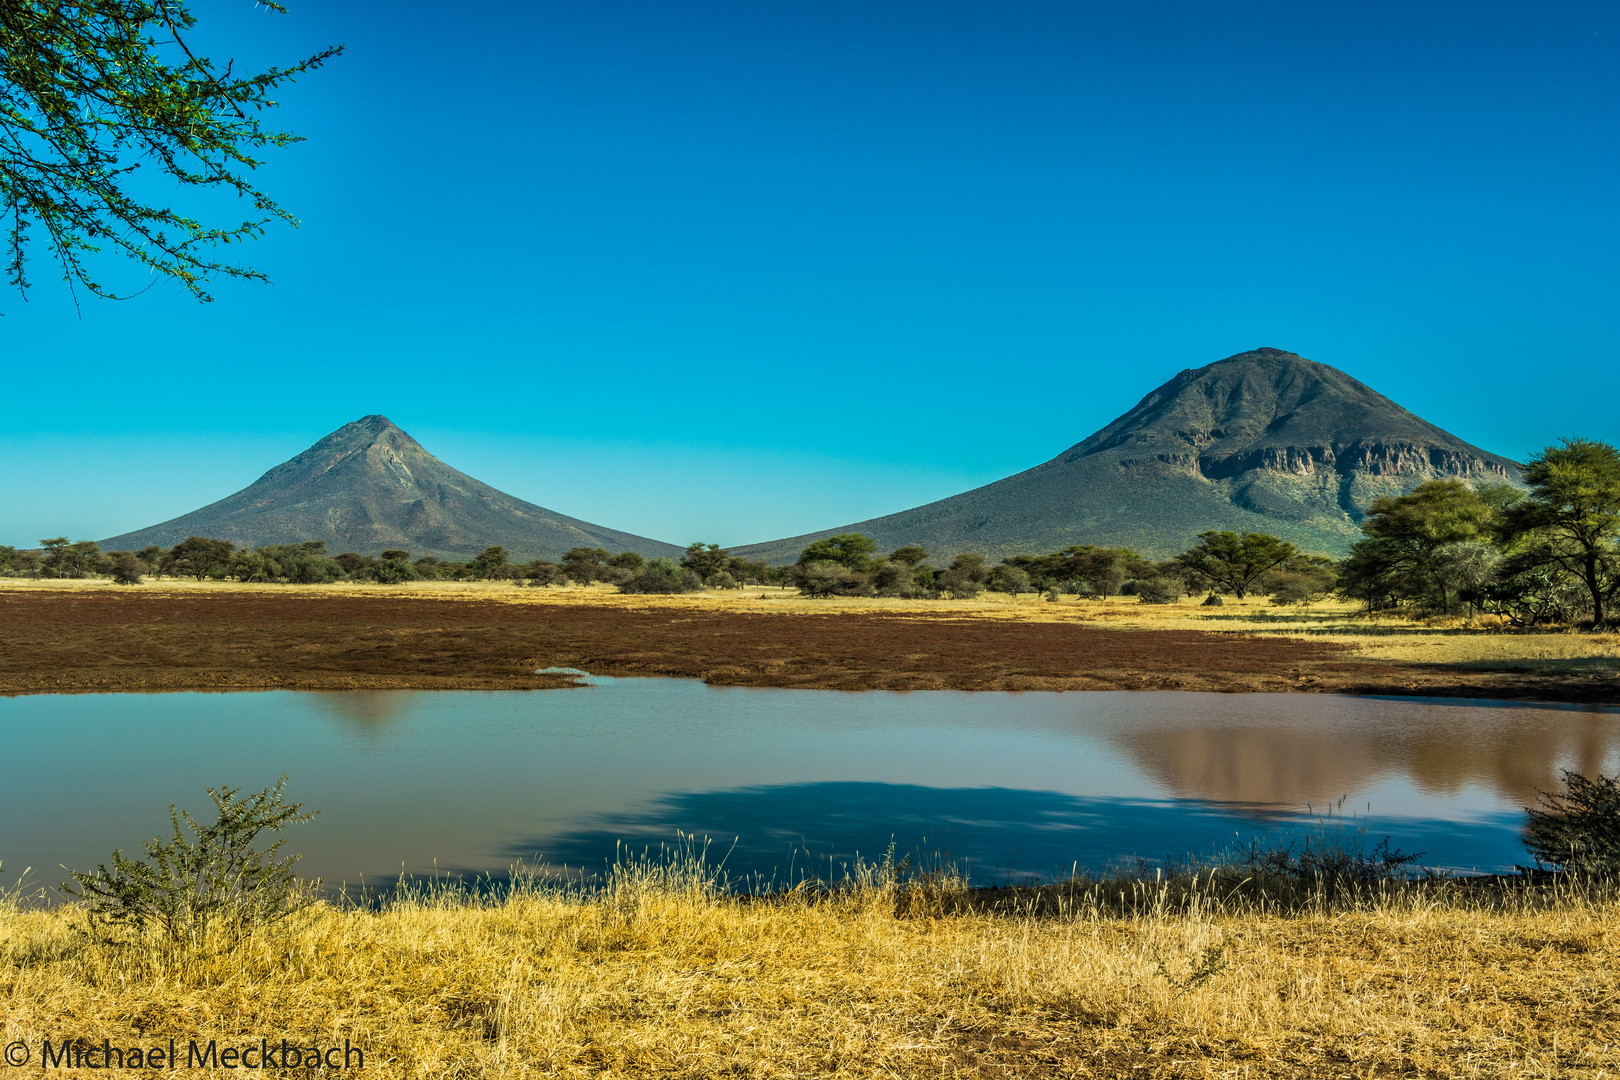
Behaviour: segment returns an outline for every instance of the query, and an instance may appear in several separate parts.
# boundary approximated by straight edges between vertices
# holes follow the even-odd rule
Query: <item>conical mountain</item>
[[[1427,479],[1455,477],[1470,483],[1518,482],[1518,464],[1480,449],[1425,421],[1342,371],[1274,348],[1261,348],[1175,375],[1121,417],[1050,461],[987,486],[906,511],[829,530],[738,549],[738,554],[789,562],[812,540],[842,532],[864,532],[885,550],[918,543],[940,558],[971,550],[994,557],[1059,550],[1073,544],[1126,546],[1145,556],[1161,558],[1186,550],[1205,529],[1265,532],[1291,541],[1306,551],[1339,555],[1360,535],[1358,524],[1373,498],[1405,493]]]
[[[106,550],[136,550],[154,544],[167,548],[193,535],[233,541],[242,547],[324,540],[330,552],[353,551],[368,555],[396,547],[414,555],[462,561],[495,544],[506,547],[512,560],[554,559],[575,546],[599,547],[651,556],[681,554],[673,545],[581,521],[508,495],[445,464],[385,417],[373,414],[339,428],[299,455],[275,467],[246,489],[178,518],[100,542]]]

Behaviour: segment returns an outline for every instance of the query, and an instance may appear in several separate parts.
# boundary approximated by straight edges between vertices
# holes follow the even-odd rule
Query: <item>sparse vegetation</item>
[[[173,835],[168,843],[154,838],[143,846],[148,860],[131,859],[114,850],[111,869],[104,864],[92,872],[69,871],[78,885],[63,884],[62,893],[83,898],[90,928],[101,934],[109,928],[127,930],[139,942],[150,928],[167,946],[199,949],[215,945],[230,947],[255,928],[273,925],[312,904],[320,882],[302,882],[293,871],[299,855],[277,860],[285,838],[260,851],[253,847],[261,832],[277,832],[316,814],[299,812],[302,806],[283,802],[284,776],[277,784],[245,799],[237,799],[238,788],[207,789],[219,816],[213,824],[201,825],[186,811],[169,808]]]
[[[496,892],[427,883],[368,908],[322,903],[292,925],[252,930],[238,950],[173,952],[156,933],[114,944],[89,934],[83,907],[0,906],[0,976],[7,988],[7,1037],[36,1045],[71,1016],[78,1029],[132,1045],[154,1030],[186,1039],[257,1040],[263,1032],[336,1033],[365,1048],[367,1067],[394,1077],[611,1075],[1139,1075],[1170,1061],[1187,1074],[1310,1075],[1603,1075],[1620,1067],[1607,1007],[1620,988],[1620,905],[1612,889],[1595,883],[1381,881],[1331,894],[1281,878],[1235,888],[1219,869],[1080,880],[1058,886],[970,890],[948,873],[907,875],[892,865],[867,866],[846,881],[763,896],[732,895],[716,869],[691,857],[626,859],[595,886],[523,874]]]

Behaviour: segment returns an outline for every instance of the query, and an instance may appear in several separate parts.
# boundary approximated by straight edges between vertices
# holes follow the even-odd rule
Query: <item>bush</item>
[[[143,564],[133,552],[115,552],[110,555],[110,571],[115,584],[126,585],[141,584]]]
[[[991,570],[987,581],[988,587],[992,590],[1013,595],[1031,591],[1029,575],[1021,568],[1003,563]]]
[[[1184,590],[1182,579],[1168,575],[1143,579],[1135,582],[1135,593],[1141,603],[1154,604],[1172,604],[1181,597]]]
[[[720,571],[709,578],[705,583],[706,587],[717,589],[736,589],[742,587],[728,571]]]
[[[873,586],[871,577],[865,573],[849,569],[839,563],[818,560],[798,564],[793,567],[794,581],[804,596],[813,597],[844,596],[875,596],[877,591]]]
[[[1097,593],[1095,587],[1087,578],[1071,578],[1060,582],[1056,587],[1061,593],[1072,594],[1078,597],[1094,597]]]
[[[1203,600],[1201,606],[1224,606],[1224,601],[1220,595],[1212,592]]]
[[[1591,873],[1620,873],[1620,777],[1598,776],[1592,780],[1579,773],[1562,770],[1566,790],[1561,793],[1538,792],[1539,808],[1526,807],[1528,822],[1525,844],[1539,865]]]
[[[166,844],[154,838],[143,845],[151,862],[126,858],[115,849],[110,870],[104,863],[91,873],[69,871],[79,888],[64,883],[62,892],[89,901],[92,921],[103,920],[139,931],[155,925],[172,945],[204,946],[211,929],[223,931],[231,945],[254,927],[272,924],[312,904],[320,883],[298,878],[292,870],[300,855],[276,861],[284,839],[259,852],[252,847],[260,832],[275,832],[313,817],[318,812],[300,813],[301,805],[283,803],[284,775],[275,786],[242,800],[235,797],[240,788],[206,789],[218,811],[218,821],[202,827],[187,813],[169,805],[174,837]],[[182,820],[193,835],[189,839],[181,827]]]
[[[670,594],[697,591],[703,587],[701,579],[692,571],[679,566],[667,558],[658,557],[647,562],[640,570],[619,586],[620,592],[636,594]]]

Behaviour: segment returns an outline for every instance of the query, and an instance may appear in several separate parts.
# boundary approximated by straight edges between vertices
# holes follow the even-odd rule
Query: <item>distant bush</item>
[[[703,587],[702,581],[695,572],[677,565],[667,558],[658,557],[649,561],[635,574],[619,585],[620,592],[638,594],[670,594],[697,591]]]
[[[1135,594],[1141,603],[1154,604],[1168,604],[1176,602],[1182,595],[1185,586],[1180,578],[1169,575],[1158,576],[1133,582]]]
[[[115,584],[132,585],[141,584],[144,565],[133,552],[115,552],[110,554],[110,572]]]
[[[1620,777],[1599,776],[1592,780],[1579,773],[1564,769],[1565,792],[1559,793],[1538,792],[1539,808],[1526,807],[1528,819],[1526,846],[1539,865],[1591,873],[1620,873]]]
[[[1212,592],[1203,600],[1201,606],[1224,606],[1224,601],[1220,595]]]
[[[1092,597],[1097,595],[1097,591],[1090,581],[1084,578],[1069,578],[1058,583],[1056,587],[1059,592],[1074,595],[1078,597]]]
[[[1015,595],[1031,591],[1029,575],[1021,568],[1003,563],[992,569],[986,581],[987,587],[994,591]]]
[[[804,596],[815,597],[846,596],[875,596],[877,591],[869,574],[850,569],[839,563],[821,560],[815,560],[797,564],[793,567],[794,581]]]
[[[721,571],[706,579],[705,584],[708,588],[722,589],[736,589],[741,587],[739,582],[727,571]]]

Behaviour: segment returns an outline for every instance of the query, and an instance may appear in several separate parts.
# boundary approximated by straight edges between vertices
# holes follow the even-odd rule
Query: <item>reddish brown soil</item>
[[[1324,642],[1179,630],[1113,629],[1070,622],[1040,622],[946,614],[839,610],[822,614],[706,610],[692,605],[527,604],[478,599],[290,593],[0,590],[0,693],[192,690],[415,688],[493,689],[557,687],[567,681],[533,674],[540,667],[575,667],[598,674],[698,677],[714,684],[835,689],[1171,689],[1233,691],[1314,691],[1620,702],[1616,679],[1400,665],[1348,659],[1345,646]]]

